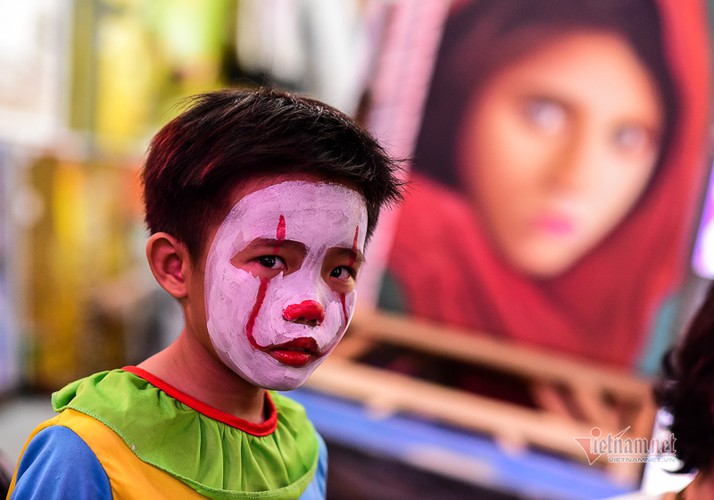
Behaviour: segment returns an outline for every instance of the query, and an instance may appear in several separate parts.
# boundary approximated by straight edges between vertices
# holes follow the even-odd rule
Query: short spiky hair
[[[314,99],[269,89],[253,90],[227,90],[204,93],[191,98],[187,109],[162,128],[153,138],[142,173],[144,190],[145,220],[150,233],[167,232],[185,244],[192,258],[196,259],[203,253],[207,231],[225,216],[229,208],[229,196],[234,187],[252,178],[288,173],[306,173],[354,188],[364,196],[368,212],[367,238],[371,237],[382,206],[400,199],[400,183],[396,175],[396,162],[390,158],[374,138],[343,113]]]

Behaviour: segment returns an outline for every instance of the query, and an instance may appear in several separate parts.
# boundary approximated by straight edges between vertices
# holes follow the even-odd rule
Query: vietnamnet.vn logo
[[[609,463],[677,462],[675,444],[676,438],[670,432],[666,436],[649,438],[639,437],[625,437],[631,426],[629,426],[616,433],[609,433],[605,435],[599,427],[592,427],[589,437],[578,437],[574,438],[584,452],[590,465],[594,465],[604,455]]]

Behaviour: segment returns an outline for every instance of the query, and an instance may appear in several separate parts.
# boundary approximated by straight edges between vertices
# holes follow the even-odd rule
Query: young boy
[[[73,383],[53,394],[52,403],[59,415],[38,427],[28,441],[14,476],[10,498],[104,499],[109,498],[170,498],[273,499],[324,498],[327,450],[299,404],[273,391],[297,389],[339,342],[347,327],[355,305],[355,281],[363,260],[364,247],[376,224],[381,207],[400,198],[394,163],[373,139],[342,113],[314,100],[269,90],[250,92],[232,90],[197,95],[189,109],[165,126],[153,139],[143,172],[146,222],[151,234],[145,251],[155,279],[182,307],[186,326],[174,344],[138,365],[96,374]]]

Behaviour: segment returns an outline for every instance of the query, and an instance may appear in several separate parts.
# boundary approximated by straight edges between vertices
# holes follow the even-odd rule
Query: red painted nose
[[[292,304],[287,306],[283,312],[283,318],[288,321],[306,324],[310,324],[314,326],[320,325],[325,320],[325,310],[319,302],[312,300],[307,300],[297,304]]]

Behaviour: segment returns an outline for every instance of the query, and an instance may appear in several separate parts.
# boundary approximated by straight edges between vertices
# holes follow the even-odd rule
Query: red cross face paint
[[[334,348],[342,337],[351,319],[356,297],[355,279],[363,258],[367,212],[364,200],[359,193],[343,186],[321,182],[287,181],[257,190],[240,199],[218,229],[207,257],[205,276],[205,291],[208,332],[213,346],[223,363],[249,382],[266,389],[289,390],[299,387]]]

